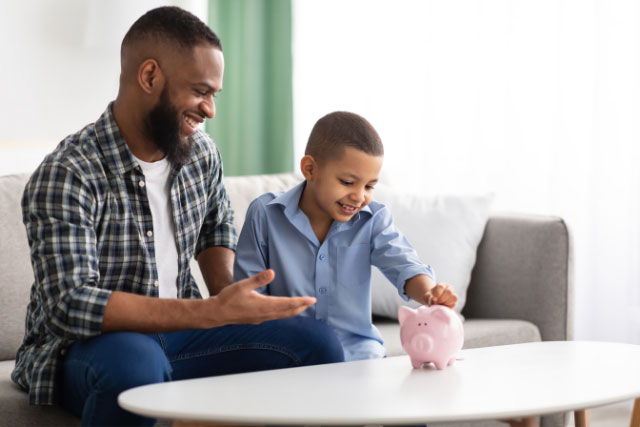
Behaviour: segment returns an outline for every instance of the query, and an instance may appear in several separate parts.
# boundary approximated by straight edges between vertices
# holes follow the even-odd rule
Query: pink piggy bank
[[[424,363],[433,362],[438,369],[443,369],[454,362],[457,354],[463,346],[464,334],[462,322],[456,313],[450,308],[440,305],[427,306],[423,305],[415,309],[400,305],[398,312],[398,317],[401,328],[401,342],[404,349],[409,354],[413,368],[420,368]]]

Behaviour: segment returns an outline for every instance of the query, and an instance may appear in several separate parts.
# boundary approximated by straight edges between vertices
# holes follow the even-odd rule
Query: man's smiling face
[[[207,118],[213,118],[215,114],[214,95],[222,90],[222,83],[224,68],[224,58],[222,52],[215,47],[207,45],[198,45],[192,49],[191,53],[180,58],[175,58],[165,71],[166,81],[156,105],[148,113],[145,122],[145,130],[154,142],[164,153],[169,161],[176,163],[186,162],[191,152],[192,146],[191,136],[196,132],[198,126]]]

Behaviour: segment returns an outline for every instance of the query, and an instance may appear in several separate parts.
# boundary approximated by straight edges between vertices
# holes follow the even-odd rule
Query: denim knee
[[[107,386],[115,391],[121,391],[138,386],[171,380],[171,367],[158,342],[149,336],[143,334],[123,332],[103,334],[104,344],[108,350],[94,361],[93,371],[102,370],[102,372],[95,372],[102,378],[102,385]]]
[[[105,334],[85,341],[76,342],[69,349],[63,365],[61,405],[82,418],[82,424],[95,426],[108,425],[153,425],[154,421],[131,413],[120,408],[117,403],[117,397],[120,392],[137,386],[167,381],[171,380],[171,367],[159,343],[149,335],[126,332]]]

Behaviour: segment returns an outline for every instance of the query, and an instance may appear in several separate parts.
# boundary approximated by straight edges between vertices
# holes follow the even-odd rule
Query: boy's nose
[[[352,199],[357,202],[360,203],[364,202],[365,198],[365,194],[363,190],[357,190],[352,193]]]

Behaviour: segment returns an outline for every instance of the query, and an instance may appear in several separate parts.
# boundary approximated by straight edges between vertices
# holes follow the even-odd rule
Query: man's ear
[[[300,168],[302,173],[304,177],[308,180],[312,179],[315,174],[317,170],[317,164],[314,158],[310,155],[305,155],[300,162]]]
[[[159,66],[158,62],[154,59],[146,59],[140,66],[138,72],[138,82],[141,88],[145,93],[150,94],[163,88],[164,84],[164,76]]]

